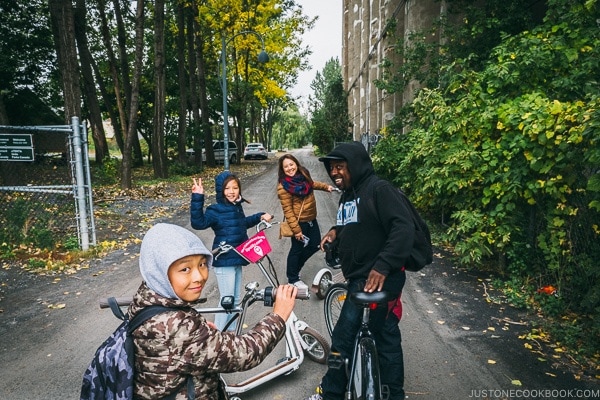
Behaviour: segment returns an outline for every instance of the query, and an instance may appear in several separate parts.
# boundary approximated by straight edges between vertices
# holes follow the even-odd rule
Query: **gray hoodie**
[[[159,223],[152,227],[146,234],[143,239],[141,247],[139,265],[141,274],[148,287],[164,297],[174,299],[178,298],[168,278],[168,269],[173,262],[181,258],[192,255],[205,255],[207,258],[207,263],[209,267],[212,265],[213,257],[211,252],[195,234],[182,227],[176,225],[164,223]]]

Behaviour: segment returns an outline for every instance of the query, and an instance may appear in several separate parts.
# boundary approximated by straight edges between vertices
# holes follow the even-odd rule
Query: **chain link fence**
[[[4,227],[0,233],[0,244],[3,249],[12,249],[18,246],[45,249],[69,249],[82,248],[86,251],[91,241],[95,246],[95,231],[93,216],[85,124],[81,126],[76,118],[71,126],[46,126],[26,127],[0,126],[0,135],[7,138],[25,133],[32,136],[33,160],[27,161],[13,161],[3,152],[4,157],[0,163],[0,224]]]

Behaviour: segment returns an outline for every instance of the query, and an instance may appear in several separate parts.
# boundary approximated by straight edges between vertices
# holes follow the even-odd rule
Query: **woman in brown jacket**
[[[321,190],[329,192],[336,189],[332,186],[322,182],[313,181],[308,170],[300,164],[298,160],[291,154],[286,154],[279,158],[278,181],[277,190],[284,215],[294,235],[291,239],[291,246],[287,259],[286,275],[289,283],[299,288],[307,288],[306,284],[300,279],[300,272],[307,260],[318,250],[321,237],[319,226],[316,219],[317,215],[317,208],[314,190]]]

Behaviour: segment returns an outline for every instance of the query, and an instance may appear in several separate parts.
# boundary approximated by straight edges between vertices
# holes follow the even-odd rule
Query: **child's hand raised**
[[[199,178],[197,180],[194,178],[192,178],[193,184],[192,189],[192,193],[203,194],[204,194],[204,189],[202,184],[202,180],[203,179]]]

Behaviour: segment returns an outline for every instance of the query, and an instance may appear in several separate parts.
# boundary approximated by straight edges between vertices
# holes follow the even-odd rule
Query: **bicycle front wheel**
[[[353,381],[354,399],[359,400],[378,400],[382,398],[379,363],[374,340],[371,338],[362,338],[359,343],[357,348],[358,354],[355,355],[355,362],[353,374]]]
[[[314,329],[310,327],[306,327],[306,328],[300,331],[301,338],[308,347],[304,351],[307,357],[313,361],[321,364],[325,364],[329,355],[330,349],[328,341],[318,332]]]
[[[337,283],[330,287],[326,295],[324,302],[324,311],[326,327],[328,332],[331,337],[335,325],[340,315],[342,307],[347,296],[347,291],[346,284],[342,283]]]

